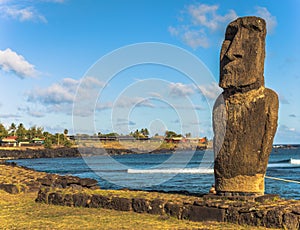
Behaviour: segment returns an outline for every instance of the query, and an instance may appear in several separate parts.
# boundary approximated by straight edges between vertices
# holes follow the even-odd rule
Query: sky
[[[223,91],[218,87],[220,50],[227,24],[241,16],[258,16],[264,18],[267,23],[265,74],[265,85],[278,93],[280,102],[278,128],[274,143],[300,143],[300,96],[299,49],[300,32],[298,24],[300,12],[300,3],[296,0],[277,1],[259,0],[225,0],[221,1],[205,0],[198,1],[174,0],[159,1],[155,0],[113,0],[107,1],[83,0],[0,0],[0,122],[8,128],[12,122],[17,124],[22,123],[28,128],[34,125],[44,127],[44,130],[54,133],[68,129],[70,134],[79,133],[104,133],[115,132],[126,134],[137,129],[146,128],[150,130],[150,134],[163,134],[165,130],[172,130],[181,134],[191,133],[194,137],[205,136],[212,139],[211,117],[214,100]]]

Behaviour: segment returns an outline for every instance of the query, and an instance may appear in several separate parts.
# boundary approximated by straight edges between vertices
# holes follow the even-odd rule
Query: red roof
[[[15,140],[19,137],[16,136],[9,136],[4,139],[7,139]]]

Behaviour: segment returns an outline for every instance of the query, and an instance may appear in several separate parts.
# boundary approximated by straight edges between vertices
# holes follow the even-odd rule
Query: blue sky
[[[205,136],[212,137],[211,122],[211,106],[215,97],[222,91],[217,87],[219,67],[219,54],[226,25],[238,16],[256,15],[266,19],[268,27],[265,68],[265,78],[266,86],[275,90],[280,96],[279,126],[275,139],[275,143],[300,143],[300,108],[298,98],[300,98],[299,49],[300,34],[298,25],[300,4],[297,0],[276,1],[254,0],[192,1],[180,0],[176,1],[116,0],[107,1],[85,0],[0,0],[0,95],[0,122],[8,127],[13,121],[18,125],[21,121],[28,128],[33,125],[41,126],[51,132],[61,132],[66,128],[73,132],[73,120],[72,116],[73,104],[78,88],[83,87],[89,96],[93,95],[94,111],[93,119],[94,131],[108,132],[115,131],[124,133],[147,127],[152,134],[161,133],[166,129],[185,134],[190,131],[195,136]],[[141,64],[121,71],[108,82],[103,82],[101,78],[91,74],[93,70],[92,66],[102,57],[122,47],[145,42],[165,43],[186,50],[203,62],[211,74],[211,82],[199,86],[184,74],[169,67],[153,64]],[[193,114],[193,120],[185,120],[186,114]],[[81,115],[84,122],[85,111]]]

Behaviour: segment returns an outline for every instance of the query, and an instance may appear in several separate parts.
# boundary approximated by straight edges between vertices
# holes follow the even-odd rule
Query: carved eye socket
[[[251,28],[256,31],[261,32],[262,30],[259,26],[253,25],[251,25]]]
[[[228,26],[226,30],[225,36],[225,40],[232,40],[236,34],[238,30],[239,29],[235,26]]]

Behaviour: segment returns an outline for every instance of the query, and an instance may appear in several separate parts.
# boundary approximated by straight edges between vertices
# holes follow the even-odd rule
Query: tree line
[[[0,122],[0,139],[7,138],[5,137],[13,136],[17,137],[16,141],[21,142],[29,142],[33,140],[35,138],[39,138],[44,140],[44,146],[47,148],[51,148],[53,144],[54,145],[62,145],[68,147],[72,146],[72,142],[67,138],[68,130],[66,129],[62,132],[64,133],[58,133],[52,134],[46,131],[45,132],[43,127],[33,126],[28,129],[21,123],[18,125],[14,124],[16,123],[11,123],[7,130],[4,125]]]
[[[54,145],[62,145],[68,147],[75,143],[67,137],[68,133],[68,129],[64,129],[63,133],[58,133],[52,134],[46,131],[45,132],[43,127],[33,126],[28,129],[21,123],[17,125],[13,123],[6,129],[4,125],[0,123],[0,140],[9,136],[13,136],[17,137],[17,142],[27,141],[31,141],[35,138],[40,138],[44,140],[44,145],[46,148],[50,148]],[[146,127],[141,129],[137,129],[129,133],[129,135],[138,140],[139,139],[149,138],[150,133]],[[102,134],[100,131],[98,134],[94,134],[100,138],[106,138],[104,137],[110,138],[124,136],[117,133],[111,132],[113,133]],[[165,130],[164,137],[169,139],[175,137],[183,137],[182,133],[181,135],[173,131]],[[191,133],[187,133],[184,137],[191,137]],[[160,136],[157,132],[154,136]],[[84,134],[79,135],[84,137]],[[88,136],[90,135],[85,135]]]

